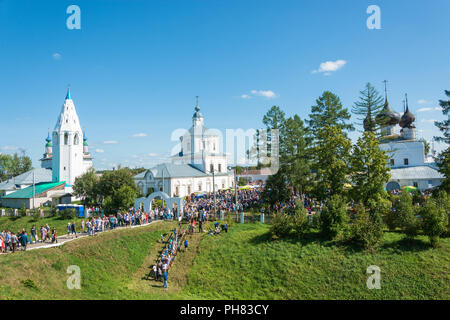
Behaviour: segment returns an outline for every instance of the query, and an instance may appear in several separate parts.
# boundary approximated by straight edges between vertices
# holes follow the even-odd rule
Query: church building
[[[385,151],[389,157],[389,165],[391,169],[390,173],[391,177],[386,186],[386,190],[398,190],[405,186],[412,186],[417,188],[421,191],[434,188],[440,185],[443,177],[439,172],[436,165],[431,157],[427,157],[425,153],[425,146],[423,141],[417,139],[416,135],[415,118],[409,109],[407,95],[405,101],[404,112],[401,116],[390,107],[386,93],[386,95],[384,107],[376,117],[375,121],[380,127],[381,139],[380,148]],[[368,131],[368,126],[369,122],[374,120],[367,117],[364,121],[364,129]]]
[[[41,160],[41,168],[31,170],[19,176],[10,179],[0,184],[0,193],[2,206],[14,208],[20,208],[24,203],[26,208],[31,208],[46,204],[58,204],[62,198],[68,198],[72,191],[72,186],[76,178],[84,173],[93,166],[92,159],[88,149],[87,139],[82,130],[76,110],[71,96],[70,87],[67,92],[63,105],[52,134],[52,139],[49,133],[46,139],[45,152]]]
[[[180,139],[181,151],[172,157],[172,163],[166,163],[160,164],[135,176],[134,178],[141,194],[145,196],[157,191],[161,191],[166,193],[171,197],[183,197],[196,192],[212,192],[213,190],[226,189],[233,186],[233,173],[228,170],[226,155],[220,152],[221,141],[219,135],[208,129],[204,125],[204,118],[197,103],[192,119],[192,126]]]

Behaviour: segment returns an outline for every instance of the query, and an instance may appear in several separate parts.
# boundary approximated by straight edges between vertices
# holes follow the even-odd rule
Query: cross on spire
[[[389,81],[385,80],[383,81],[385,88],[385,97],[387,100],[387,82]]]

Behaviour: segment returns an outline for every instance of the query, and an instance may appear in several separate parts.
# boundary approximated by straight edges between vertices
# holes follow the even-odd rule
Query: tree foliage
[[[359,101],[355,102],[351,112],[358,116],[359,123],[363,126],[365,131],[371,132],[374,134],[376,133],[377,127],[375,120],[376,115],[377,115],[383,106],[383,99],[375,88],[369,83],[367,83],[364,89],[360,93]]]
[[[0,154],[0,181],[3,181],[19,175],[28,171],[32,170],[32,162],[30,157],[26,156],[23,151],[20,155],[16,153],[12,155],[6,154]]]
[[[368,131],[363,133],[363,136],[359,138],[356,144],[354,145],[350,160],[353,186],[351,190],[352,199],[358,203],[362,203],[366,206],[368,206],[370,201],[373,200],[387,199],[387,194],[384,189],[385,184],[389,181],[390,177],[389,173],[390,169],[387,165],[388,157],[384,151],[379,148],[379,143],[375,136],[372,132]]]
[[[400,197],[394,202],[394,207],[396,215],[396,225],[400,228],[407,238],[411,239],[415,237],[419,230],[419,222],[415,214],[415,211],[412,203],[412,199],[410,195],[406,190],[402,190]]]
[[[346,208],[347,204],[343,197],[337,195],[333,195],[327,200],[326,205],[320,214],[320,227],[322,235],[330,239],[336,238],[340,234],[346,230],[349,220]]]
[[[448,220],[448,215],[444,208],[439,206],[433,198],[428,198],[424,206],[420,208],[419,213],[422,219],[422,226],[424,234],[428,236],[433,247],[437,246],[439,241],[439,237],[447,230]]]
[[[440,122],[435,122],[435,124],[443,134],[443,136],[435,137],[436,141],[440,141],[445,143],[446,147],[438,156],[437,163],[439,167],[439,171],[444,175],[440,189],[444,190],[448,193],[450,193],[450,129],[450,119],[449,114],[450,108],[450,91],[446,90],[445,89],[445,93],[449,100],[440,100],[439,103],[442,108],[442,111],[445,116],[447,116],[447,119]]]
[[[92,168],[86,172],[82,175],[76,178],[73,187],[74,195],[82,199],[85,205],[96,205],[98,202],[99,193],[97,192],[99,179],[95,172],[96,171]]]

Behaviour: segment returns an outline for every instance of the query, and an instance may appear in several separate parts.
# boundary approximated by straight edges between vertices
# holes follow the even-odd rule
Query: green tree
[[[74,195],[78,197],[83,199],[83,203],[86,205],[93,205],[97,204],[98,198],[98,193],[97,195],[99,179],[95,172],[96,171],[92,168],[86,172],[82,175],[76,178],[73,187]]]
[[[267,179],[265,187],[262,196],[263,201],[268,204],[272,208],[276,203],[289,200],[290,196],[290,192],[286,184],[287,178],[283,168],[281,168],[276,174],[272,175]]]
[[[375,215],[369,213],[367,209],[362,205],[356,206],[356,215],[355,219],[351,225],[349,235],[349,240],[366,249],[373,249],[382,242],[383,236],[383,224],[381,219],[377,219]]]
[[[348,179],[351,142],[339,127],[333,127],[327,126],[323,128],[319,128],[315,135],[315,146],[312,152],[313,161],[311,167],[312,167],[314,183],[313,188],[313,195],[319,200],[324,200],[333,195],[345,195],[345,184],[348,183]]]
[[[295,233],[298,238],[302,238],[304,234],[308,231],[309,226],[308,223],[308,217],[306,211],[306,210],[301,202],[297,202],[295,211],[292,217],[291,216],[292,223],[292,227]]]
[[[286,172],[287,178],[290,184],[295,190],[299,190],[303,193],[310,182],[310,154],[309,147],[311,140],[308,129],[305,127],[303,122],[298,115],[295,115],[287,119],[281,131],[282,140],[283,142],[280,146],[280,166],[284,167]]]
[[[330,239],[334,238],[346,231],[349,219],[346,208],[347,204],[343,197],[339,195],[332,195],[327,201],[325,206],[320,215],[320,227],[322,235]]]
[[[272,238],[282,238],[287,237],[290,233],[292,229],[292,220],[290,216],[284,213],[276,213],[273,218],[270,226],[269,233],[271,234]]]
[[[441,137],[435,137],[436,141],[444,142],[447,146],[438,156],[437,163],[439,167],[439,171],[444,175],[440,189],[444,190],[448,193],[450,193],[450,137],[450,117],[448,117],[450,110],[450,91],[446,90],[445,89],[445,93],[449,100],[440,100],[439,103],[442,108],[443,115],[448,118],[446,120],[439,122],[435,122],[435,124],[444,135]]]
[[[309,116],[310,119],[307,121],[310,128],[311,132],[318,132],[319,128],[332,127],[338,127],[343,131],[348,130],[352,130],[354,129],[352,124],[348,123],[348,121],[351,117],[350,112],[349,114],[348,109],[343,107],[339,97],[331,92],[326,90],[316,101],[316,105],[311,107],[311,112]]]
[[[439,242],[439,237],[446,231],[448,223],[448,217],[447,213],[443,208],[439,207],[434,199],[430,198],[426,201],[424,206],[418,211],[422,219],[422,226],[424,234],[428,236],[433,247],[437,247]]]
[[[25,155],[25,152],[22,151],[20,155],[16,153],[12,155],[6,154],[0,154],[0,181],[3,181],[19,175],[28,171],[32,170],[32,163],[31,158]]]
[[[353,183],[353,186],[350,192],[353,200],[358,203],[362,203],[366,206],[368,206],[370,200],[387,199],[387,194],[384,188],[385,184],[389,181],[390,177],[389,173],[390,169],[387,165],[388,157],[384,151],[379,148],[379,143],[375,136],[371,131],[363,132],[363,136],[359,138],[353,149],[350,159],[351,169],[351,179]]]
[[[103,198],[110,196],[112,197],[122,186],[126,185],[136,190],[136,195],[138,192],[137,187],[133,179],[133,176],[131,172],[128,168],[120,168],[113,170],[105,171],[101,177],[97,185],[96,192],[99,195]]]
[[[419,221],[415,215],[415,211],[412,203],[412,199],[410,195],[406,190],[402,190],[399,199],[394,203],[394,207],[396,214],[396,225],[400,227],[407,238],[411,239],[415,237],[419,230]]]
[[[447,230],[446,232],[447,236],[450,236],[450,195],[446,192],[442,190],[438,190],[438,192],[437,193],[433,195],[433,198],[436,202],[437,206],[442,210],[447,213]]]
[[[383,106],[383,99],[380,95],[378,91],[369,83],[367,83],[364,90],[360,91],[359,101],[355,102],[351,112],[358,116],[358,119],[366,132],[371,132],[376,135],[377,126],[375,120],[376,115],[377,115]]]

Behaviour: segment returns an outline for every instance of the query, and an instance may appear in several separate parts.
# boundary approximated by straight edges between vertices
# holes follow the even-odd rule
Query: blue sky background
[[[85,129],[96,169],[110,168],[118,164],[147,167],[162,161],[175,144],[170,138],[173,129],[190,127],[196,95],[200,96],[200,105],[207,127],[220,129],[261,128],[263,114],[273,105],[278,105],[289,115],[296,113],[305,119],[317,97],[325,90],[331,90],[340,96],[344,105],[350,109],[366,82],[371,82],[383,93],[383,80],[388,79],[389,102],[398,112],[402,111],[403,94],[408,93],[410,107],[415,115],[419,135],[429,140],[438,132],[431,121],[443,119],[442,113],[437,110],[438,100],[444,98],[444,89],[450,90],[449,36],[450,26],[450,0],[422,1],[370,1],[342,0],[338,1],[192,0],[140,1],[136,0],[40,1],[0,0],[0,152],[11,153],[23,147],[37,168],[43,152],[48,129],[54,127],[69,83],[81,123]],[[67,30],[66,25],[66,9],[71,3],[81,7],[81,30]],[[366,26],[366,9],[371,3],[381,7],[381,30],[369,30]],[[325,61],[346,60],[342,68],[327,75],[323,72],[312,73]],[[252,90],[272,91],[275,97],[267,97],[251,94]],[[142,132],[147,136],[132,137]]]

